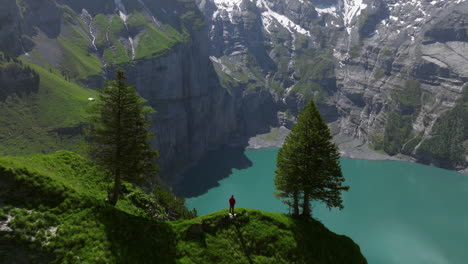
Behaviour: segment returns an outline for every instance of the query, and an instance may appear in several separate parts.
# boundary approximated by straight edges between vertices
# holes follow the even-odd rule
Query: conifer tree
[[[330,131],[320,114],[313,101],[310,101],[299,115],[297,123],[292,129],[290,134],[287,137],[283,146],[279,151],[277,158],[277,165],[275,181],[276,188],[279,192],[275,194],[286,203],[293,208],[293,215],[299,215],[299,207],[302,207],[302,215],[309,217],[311,216],[311,201],[315,200],[324,202],[328,208],[336,207],[343,209],[343,201],[341,197],[341,191],[346,191],[350,187],[342,185],[345,180],[342,174],[339,162],[339,154],[338,149],[335,144],[331,142],[332,138]]]
[[[149,119],[152,109],[143,105],[144,101],[137,93],[133,87],[129,86],[125,83],[125,77],[123,71],[118,71],[116,75],[117,80],[106,83],[103,89],[99,91],[99,97],[92,109],[91,121],[92,125],[88,132],[90,139],[90,148],[89,152],[92,159],[107,172],[113,180],[113,186],[109,193],[108,199],[110,204],[115,205],[119,198],[122,180],[137,184],[143,182],[145,175],[158,171],[155,161],[158,153],[152,150],[150,140],[153,134],[148,131],[150,124]]]

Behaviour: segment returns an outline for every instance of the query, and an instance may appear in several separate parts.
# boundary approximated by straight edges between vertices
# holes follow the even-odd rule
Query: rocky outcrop
[[[162,176],[174,183],[179,180],[179,175],[191,164],[199,160],[208,152],[234,141],[241,145],[247,143],[247,137],[255,135],[260,132],[269,130],[270,126],[277,125],[275,104],[271,94],[244,93],[243,89],[239,87],[228,90],[219,85],[220,81],[209,59],[207,32],[200,31],[195,34],[189,43],[179,45],[167,55],[162,57],[129,63],[123,66],[127,75],[128,83],[135,86],[142,97],[148,99],[148,104],[157,111],[153,116],[153,125],[152,130],[157,133],[153,143],[161,154],[159,161],[162,171]],[[106,79],[112,79],[115,72],[115,68],[107,68],[106,73]]]
[[[326,0],[303,1],[247,0],[218,1],[200,0],[197,5],[205,14],[210,30],[213,61],[221,80],[232,80],[250,90],[266,92],[261,87],[265,87],[273,96],[277,111],[284,113],[288,109],[295,115],[306,100],[315,99],[337,137],[353,138],[391,154],[403,153],[423,161],[416,153],[422,142],[431,136],[433,126],[442,114],[452,109],[461,95],[462,88],[467,81],[466,60],[466,18],[468,2],[462,1],[419,1],[415,3],[385,0]],[[390,113],[398,113],[398,118]]]
[[[208,44],[205,33],[199,32],[186,44],[182,44],[177,47],[166,56],[126,64],[124,68],[128,79],[128,83],[135,86],[142,97],[146,98],[148,102],[157,112],[154,116],[153,129],[156,133],[154,144],[161,154],[159,161],[162,167],[163,176],[177,174],[191,163],[196,161],[209,150],[214,149],[227,142],[231,133],[236,130],[236,103],[234,99],[227,91],[216,85],[216,75],[208,57]],[[107,79],[113,78],[114,69],[107,69]]]
[[[178,174],[209,151],[227,143],[248,144],[249,137],[270,132],[272,127],[291,126],[295,116],[308,100],[315,100],[337,138],[347,138],[394,155],[403,153],[421,161],[434,160],[417,155],[418,149],[434,135],[433,128],[444,113],[452,110],[461,97],[463,85],[468,81],[467,59],[468,49],[467,40],[468,2],[461,0],[452,1],[354,0],[236,0],[152,1],[148,0],[118,1],[24,0],[22,6],[15,1],[5,0],[8,4],[0,6],[0,49],[14,55],[25,54],[32,62],[59,70],[67,78],[94,88],[102,86],[103,81],[112,79],[116,68],[125,68],[129,81],[156,111],[153,129],[157,134],[154,143],[161,153],[160,164],[167,179]],[[450,168],[467,167],[458,163]],[[70,76],[70,71],[84,71]],[[70,50],[66,47],[80,42]]]

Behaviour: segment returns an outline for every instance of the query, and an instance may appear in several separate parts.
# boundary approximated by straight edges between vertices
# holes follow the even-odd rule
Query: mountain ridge
[[[344,1],[340,0],[287,1],[265,0],[224,1],[212,0],[154,2],[142,0],[76,2],[67,0],[47,1],[10,1],[0,10],[2,51],[20,59],[28,65],[38,65],[64,83],[77,84],[81,87],[100,88],[105,80],[112,79],[116,68],[126,69],[129,81],[158,113],[154,117],[153,131],[158,132],[153,144],[160,150],[162,173],[168,181],[177,182],[185,168],[197,161],[208,152],[226,144],[248,146],[251,137],[294,125],[294,117],[308,100],[315,100],[337,139],[344,138],[343,151],[347,152],[348,145],[369,147],[392,155],[405,155],[416,161],[452,169],[467,170],[466,147],[462,148],[463,156],[455,158],[446,155],[457,150],[456,145],[466,146],[467,138],[457,134],[448,151],[441,148],[430,139],[441,134],[431,129],[449,112],[461,103],[462,89],[468,80],[462,55],[466,47],[466,1],[420,1],[406,2],[383,0]],[[82,121],[78,117],[72,124],[42,127],[47,135],[42,142],[63,142],[59,148],[69,148],[81,138],[75,133],[68,135],[59,132],[79,130]],[[14,139],[5,136],[16,132],[13,120],[5,120],[5,131],[0,142],[36,140],[21,135]],[[42,143],[25,145],[22,154],[55,151]],[[87,103],[87,96],[77,98],[83,108]],[[17,154],[17,150],[7,149],[5,153]],[[4,109],[13,109],[3,101]],[[454,17],[447,14],[456,9]],[[460,115],[462,124],[467,119]],[[432,147],[419,148],[430,143]]]

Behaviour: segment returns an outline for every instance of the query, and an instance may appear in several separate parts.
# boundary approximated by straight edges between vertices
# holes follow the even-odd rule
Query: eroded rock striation
[[[405,155],[418,161],[451,169],[464,170],[467,166],[466,112],[460,110],[465,103],[463,94],[468,78],[467,62],[468,58],[468,2],[463,0],[448,1],[356,0],[232,0],[157,1],[143,0],[72,1],[68,0],[40,1],[25,0],[20,2],[7,0],[0,10],[0,49],[11,56],[20,57],[27,64],[39,65],[59,78],[91,88],[101,87],[104,81],[112,79],[116,69],[124,68],[129,81],[158,113],[154,115],[154,129],[157,133],[154,143],[161,153],[160,163],[165,177],[177,181],[177,175],[208,152],[226,144],[248,145],[248,137],[270,132],[272,128],[291,127],[298,112],[308,100],[315,100],[337,139],[348,139],[360,146],[384,151],[390,155]],[[452,135],[440,128],[444,119],[461,125]],[[344,154],[350,145],[342,144]],[[80,123],[66,125],[80,127]]]
[[[237,84],[242,83],[247,91],[268,90],[273,96],[278,110],[284,112],[288,109],[296,114],[306,100],[315,99],[338,138],[345,137],[353,138],[391,155],[402,154],[413,157],[419,161],[453,169],[462,169],[467,167],[466,147],[457,150],[460,154],[456,161],[439,163],[433,156],[430,162],[418,150],[428,140],[437,135],[432,128],[448,112],[461,102],[463,88],[467,81],[466,62],[468,2],[464,1],[421,1],[369,0],[304,1],[300,0],[279,1],[271,0],[208,0],[197,2],[205,16],[210,28],[213,62],[221,79]],[[459,145],[466,145],[466,135],[456,142],[450,142],[452,151]]]

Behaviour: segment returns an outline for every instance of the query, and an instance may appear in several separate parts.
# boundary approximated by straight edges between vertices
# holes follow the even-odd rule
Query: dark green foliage
[[[401,152],[402,145],[408,140],[409,140],[412,134],[412,120],[413,120],[411,116],[402,116],[393,112],[389,112],[387,116],[387,123],[385,128],[385,132],[383,144],[383,148],[385,152],[391,155],[395,155]]]
[[[340,155],[337,146],[331,142],[332,138],[329,128],[322,118],[313,101],[310,101],[299,115],[297,124],[292,129],[283,146],[278,152],[275,182],[276,187],[280,192],[276,195],[293,208],[293,214],[298,215],[300,199],[302,202],[302,214],[309,217],[311,213],[310,201],[317,200],[325,202],[326,206],[330,208],[334,207],[343,208],[343,202],[341,196],[341,191],[350,189],[348,186],[343,186],[344,180],[339,162]]]
[[[325,90],[326,85],[322,85],[322,83],[334,78],[335,74],[335,68],[333,54],[331,49],[317,49],[309,48],[301,51],[301,54],[297,58],[295,65],[297,70],[294,74],[294,78],[298,80],[292,91],[301,94],[304,102],[313,100],[319,105],[328,95],[326,88]],[[289,73],[286,73],[287,76]]]
[[[18,60],[0,52],[0,102],[5,100],[9,96],[16,94],[16,95],[20,96],[24,94],[28,94],[33,92],[37,92],[39,88],[39,83],[40,79],[38,73]]]
[[[7,186],[6,198],[8,203],[20,206],[28,206],[26,207],[37,206],[40,204],[47,204],[51,206],[57,206],[63,202],[67,194],[67,191],[64,186],[48,178],[41,177],[39,174],[22,168],[18,169],[8,169],[0,166],[1,185]]]
[[[467,162],[464,157],[468,154],[466,141],[468,140],[468,87],[464,87],[462,97],[455,107],[450,111],[442,115],[437,121],[433,128],[433,135],[422,143],[417,152],[417,159],[425,163],[434,163],[440,166],[451,169],[459,167],[463,168],[467,166]]]
[[[124,212],[116,210],[112,207],[111,206],[100,208],[95,212],[96,219],[105,226],[105,233],[108,241],[110,241],[110,250],[112,255],[116,257],[113,263],[175,263],[174,258],[176,254],[176,236],[169,223],[154,221],[128,214]]]
[[[395,99],[398,104],[401,111],[403,115],[410,115],[418,111],[421,105],[421,95],[420,82],[413,80],[407,80],[404,87],[399,89],[393,93],[392,98]]]
[[[390,155],[395,155],[399,153],[407,154],[411,154],[421,139],[418,135],[414,135],[412,125],[421,107],[421,99],[422,95],[419,81],[413,80],[406,80],[404,87],[397,87],[397,91],[393,92],[392,97],[396,101],[397,112],[391,112],[387,113],[387,121],[385,129],[383,144],[383,150]],[[403,73],[401,78],[406,78]]]
[[[375,134],[370,137],[370,139],[371,145],[373,149],[378,150],[383,150],[384,144],[384,136],[383,136],[380,134]]]
[[[168,220],[185,219],[189,219],[193,218],[197,216],[195,209],[192,211],[188,210],[185,204],[185,198],[181,197],[177,197],[169,190],[158,185],[153,191],[153,195],[157,203],[165,209],[164,213]]]
[[[158,171],[154,161],[157,156],[157,152],[153,151],[150,142],[152,134],[147,131],[150,126],[149,115],[151,112],[148,108],[144,108],[142,99],[138,96],[134,88],[126,85],[125,80],[124,73],[120,71],[117,74],[117,81],[113,81],[106,83],[104,89],[100,90],[99,100],[93,109],[94,114],[91,118],[93,125],[89,131],[90,138],[91,142],[90,147],[90,154],[93,160],[110,174],[114,181],[114,185],[112,193],[109,197],[110,203],[115,205],[121,192],[120,187],[122,180],[138,183],[143,182],[145,175]]]

